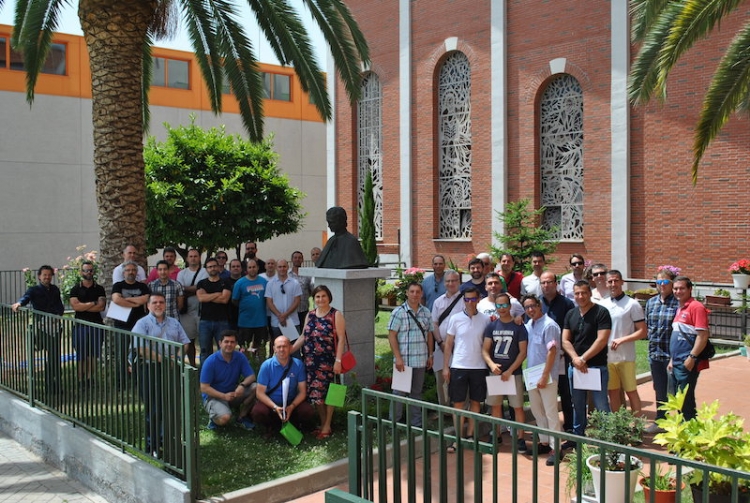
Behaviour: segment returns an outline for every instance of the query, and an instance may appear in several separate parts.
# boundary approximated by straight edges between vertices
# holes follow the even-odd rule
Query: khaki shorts
[[[513,408],[521,408],[524,404],[524,392],[523,375],[514,375],[513,377],[515,381],[516,393],[515,395],[507,395],[509,405]],[[504,397],[503,395],[488,395],[485,402],[488,406],[497,406],[501,405]]]
[[[607,390],[616,390],[621,388],[626,392],[631,392],[637,390],[636,371],[635,361],[625,361],[623,362],[608,363],[609,378]]]

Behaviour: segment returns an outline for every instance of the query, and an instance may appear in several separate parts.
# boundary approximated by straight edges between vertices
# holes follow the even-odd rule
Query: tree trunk
[[[103,271],[102,282],[109,291],[112,270],[121,260],[121,252],[127,244],[133,244],[141,255],[145,252],[145,185],[143,151],[142,76],[142,54],[148,28],[155,13],[156,2],[152,0],[79,0],[79,16],[90,59],[92,87],[92,108],[94,161],[102,267]],[[145,257],[141,256],[139,260],[145,264]]]

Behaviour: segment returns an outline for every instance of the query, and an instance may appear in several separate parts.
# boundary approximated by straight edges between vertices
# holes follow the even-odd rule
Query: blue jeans
[[[649,362],[652,379],[652,383],[655,394],[657,405],[656,419],[661,419],[665,417],[665,411],[658,408],[667,401],[668,393],[673,393],[673,386],[670,380],[670,376],[667,370],[668,360],[653,360],[649,358]]]
[[[699,374],[697,370],[688,371],[682,364],[673,364],[672,373],[673,382],[675,389],[681,391],[686,387],[688,387],[683,405],[682,412],[685,420],[690,420],[696,416],[696,406],[695,391]]]
[[[601,380],[601,386],[599,391],[580,390],[573,387],[574,380],[573,375],[573,371],[574,367],[571,365],[568,370],[568,376],[570,381],[574,415],[573,420],[573,430],[575,434],[583,436],[587,425],[587,394],[591,392],[595,410],[610,412],[607,389],[608,381],[608,370],[607,366],[589,367],[589,369],[599,369]]]
[[[200,357],[201,365],[214,352],[213,343],[216,340],[217,346],[220,341],[220,336],[223,331],[229,329],[229,325],[228,321],[221,321],[201,320],[199,324],[199,333]]]
[[[412,399],[421,400],[422,396],[422,390],[426,373],[426,368],[413,368],[412,383],[410,393],[406,393],[394,390],[393,394],[397,396],[407,396]],[[404,405],[401,403],[391,402],[390,413],[391,420],[395,422],[399,422],[403,414]],[[411,413],[411,425],[415,427],[422,427],[422,409],[419,407],[410,407]]]

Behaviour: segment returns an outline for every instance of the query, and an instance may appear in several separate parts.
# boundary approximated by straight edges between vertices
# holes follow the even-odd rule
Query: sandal
[[[457,450],[456,447],[455,443],[450,443],[446,448],[446,452],[449,453],[456,453]]]
[[[324,440],[332,436],[333,432],[332,429],[331,431],[325,432],[319,431],[315,438],[318,440]]]

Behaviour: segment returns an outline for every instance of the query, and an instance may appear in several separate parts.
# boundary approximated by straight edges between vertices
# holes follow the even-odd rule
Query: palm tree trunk
[[[143,152],[142,81],[142,55],[148,29],[154,14],[157,2],[153,0],[79,0],[79,16],[89,54],[92,82],[92,107],[94,164],[102,265],[104,271],[103,282],[108,290],[111,280],[111,270],[119,263],[122,250],[127,244],[133,244],[140,253],[145,253],[145,214],[146,208]]]

